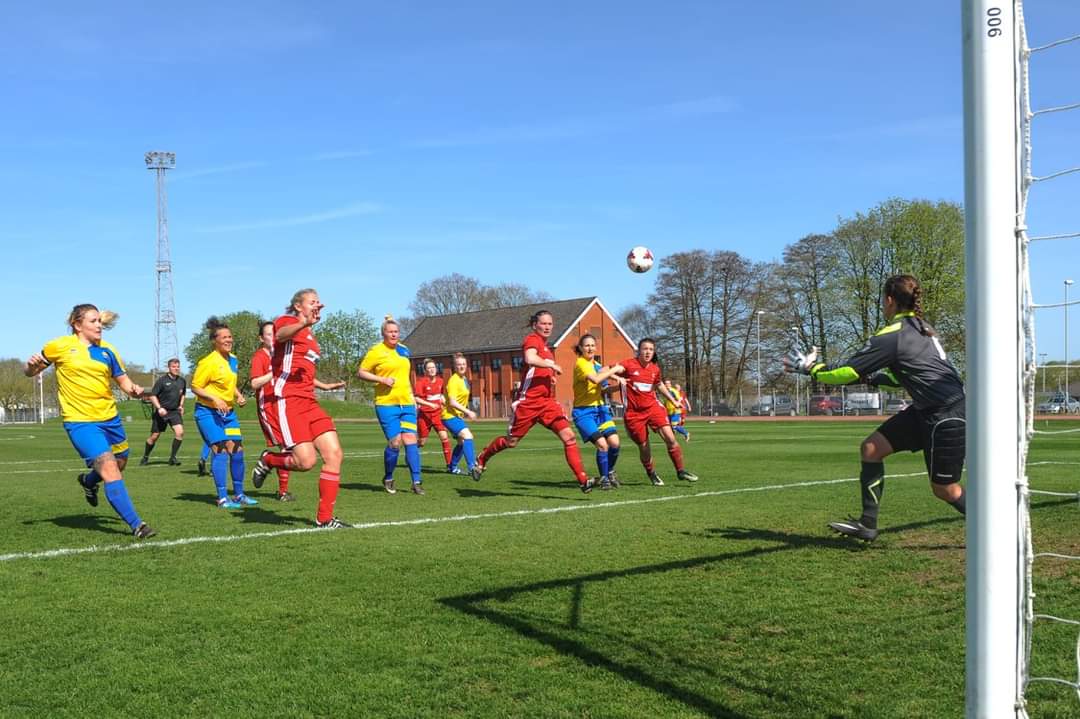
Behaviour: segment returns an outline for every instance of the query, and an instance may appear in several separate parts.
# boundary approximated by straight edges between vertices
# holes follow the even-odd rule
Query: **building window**
[[[524,359],[519,356],[514,356],[512,359],[512,368],[515,370],[519,370],[523,367],[524,363]]]
[[[421,361],[416,363],[416,371],[417,375],[421,375],[421,377],[424,373],[423,366],[423,362]]]
[[[491,361],[491,366],[492,370],[500,370],[502,365],[502,358],[493,358]]]
[[[473,359],[471,362],[472,371],[478,374],[481,372],[482,366],[482,361],[479,359]]]
[[[440,360],[436,362],[437,372],[441,374],[443,371],[443,364]]]

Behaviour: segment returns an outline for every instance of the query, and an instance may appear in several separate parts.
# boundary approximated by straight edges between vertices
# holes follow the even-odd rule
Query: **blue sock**
[[[400,451],[388,445],[384,452],[384,457],[385,479],[393,479],[393,472],[397,464]]]
[[[464,445],[461,443],[457,443],[452,452],[450,468],[456,468],[459,464],[463,454]]]
[[[609,460],[609,454],[607,450],[600,450],[598,449],[596,453],[596,461],[601,478],[607,478],[610,469]]]
[[[405,444],[406,456],[406,461],[409,468],[413,484],[417,484],[422,481],[421,474],[421,464],[419,448],[416,444]]]
[[[609,446],[608,453],[608,466],[609,472],[615,468],[616,462],[618,458],[620,449],[619,447],[613,447]]]
[[[104,489],[107,500],[119,516],[134,530],[142,523],[130,499],[123,479],[105,483]]]
[[[676,425],[674,428],[675,431],[678,432],[684,436],[688,437],[688,432],[684,426],[680,425]]]
[[[462,444],[463,451],[468,469],[472,470],[476,463],[476,456],[474,443],[473,439],[465,439]]]
[[[245,463],[244,452],[241,450],[236,450],[230,455],[230,470],[232,481],[234,495],[242,495],[245,470]]]
[[[201,453],[201,460],[205,462],[208,458],[211,452],[210,445],[204,442]]]
[[[95,470],[92,469],[84,475],[83,484],[87,487],[93,487],[102,481],[101,477],[97,474]]]
[[[221,451],[213,455],[211,462],[211,471],[217,491],[218,499],[225,499],[227,495],[226,483],[229,459],[227,453]]]

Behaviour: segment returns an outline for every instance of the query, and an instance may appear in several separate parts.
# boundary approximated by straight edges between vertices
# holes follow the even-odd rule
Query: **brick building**
[[[573,348],[582,334],[592,334],[597,338],[598,352],[606,365],[633,356],[635,350],[633,341],[596,296],[576,299],[424,318],[403,341],[411,352],[417,374],[422,373],[422,360],[429,357],[437,362],[442,375],[448,379],[452,371],[452,355],[459,351],[469,359],[469,377],[474,405],[481,417],[507,416],[514,392],[519,383],[522,363],[521,344],[529,329],[529,317],[540,308],[552,312],[554,322],[551,346],[563,374],[557,378],[556,397],[568,409],[572,400],[572,370],[576,357]]]

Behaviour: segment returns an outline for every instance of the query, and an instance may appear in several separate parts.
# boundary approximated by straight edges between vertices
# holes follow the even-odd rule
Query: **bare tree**
[[[503,283],[495,286],[483,288],[481,300],[482,309],[491,309],[503,307],[510,307],[547,302],[553,301],[554,297],[543,291],[535,291],[524,285],[516,283]]]
[[[482,309],[485,289],[477,279],[456,273],[438,277],[423,283],[418,288],[414,299],[409,306],[409,310],[417,317],[434,316],[472,311]]]

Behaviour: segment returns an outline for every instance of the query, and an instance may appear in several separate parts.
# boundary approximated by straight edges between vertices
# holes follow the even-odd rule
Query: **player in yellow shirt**
[[[669,422],[673,430],[681,434],[689,441],[691,436],[685,427],[685,420],[683,416],[683,407],[685,403],[685,398],[679,385],[673,385],[670,380],[664,380],[665,385],[672,397],[664,396],[664,406],[669,418]]]
[[[422,484],[420,454],[417,445],[417,413],[412,391],[410,351],[400,341],[400,326],[388,314],[381,326],[382,341],[370,348],[362,360],[357,375],[360,379],[375,383],[375,404],[376,414],[387,442],[387,446],[384,452],[384,489],[391,494],[396,493],[393,476],[402,444],[405,448],[406,459],[411,475],[413,492],[421,495],[425,494]]]
[[[87,502],[93,507],[98,506],[98,484],[103,482],[107,500],[120,517],[130,526],[134,537],[141,540],[157,533],[140,518],[129,497],[122,475],[129,453],[129,447],[109,382],[114,382],[130,397],[139,397],[144,390],[130,379],[118,354],[112,345],[102,340],[102,329],[112,327],[117,316],[109,311],[100,312],[93,304],[79,304],[71,310],[67,322],[73,333],[49,341],[39,354],[32,355],[26,363],[23,373],[32,378],[51,365],[55,365],[63,425],[73,445],[91,471],[77,476]]]
[[[476,464],[476,457],[473,436],[463,418],[476,419],[476,413],[468,408],[471,389],[467,376],[468,362],[464,354],[456,353],[453,359],[454,372],[447,382],[445,392],[445,401],[443,406],[442,419],[447,430],[454,435],[458,442],[453,451],[448,471],[453,474],[462,474],[458,466],[463,455],[465,459],[470,474]]]
[[[214,349],[197,363],[190,387],[197,398],[194,416],[201,435],[212,451],[211,470],[217,492],[217,506],[227,509],[235,509],[258,504],[256,500],[245,495],[243,488],[245,462],[240,425],[233,404],[242,406],[247,402],[237,388],[238,360],[232,353],[233,337],[230,328],[216,317],[210,317],[205,325]],[[232,476],[233,496],[227,495],[226,476],[230,471]]]
[[[617,374],[623,371],[621,364],[606,368],[596,366],[597,341],[592,334],[584,334],[573,349],[578,356],[573,373],[574,403],[572,419],[583,440],[594,444],[597,448],[596,459],[600,475],[600,489],[605,490],[619,487],[619,482],[613,470],[618,457],[620,445],[616,427],[605,400],[604,387],[612,377],[619,382],[626,382]]]

